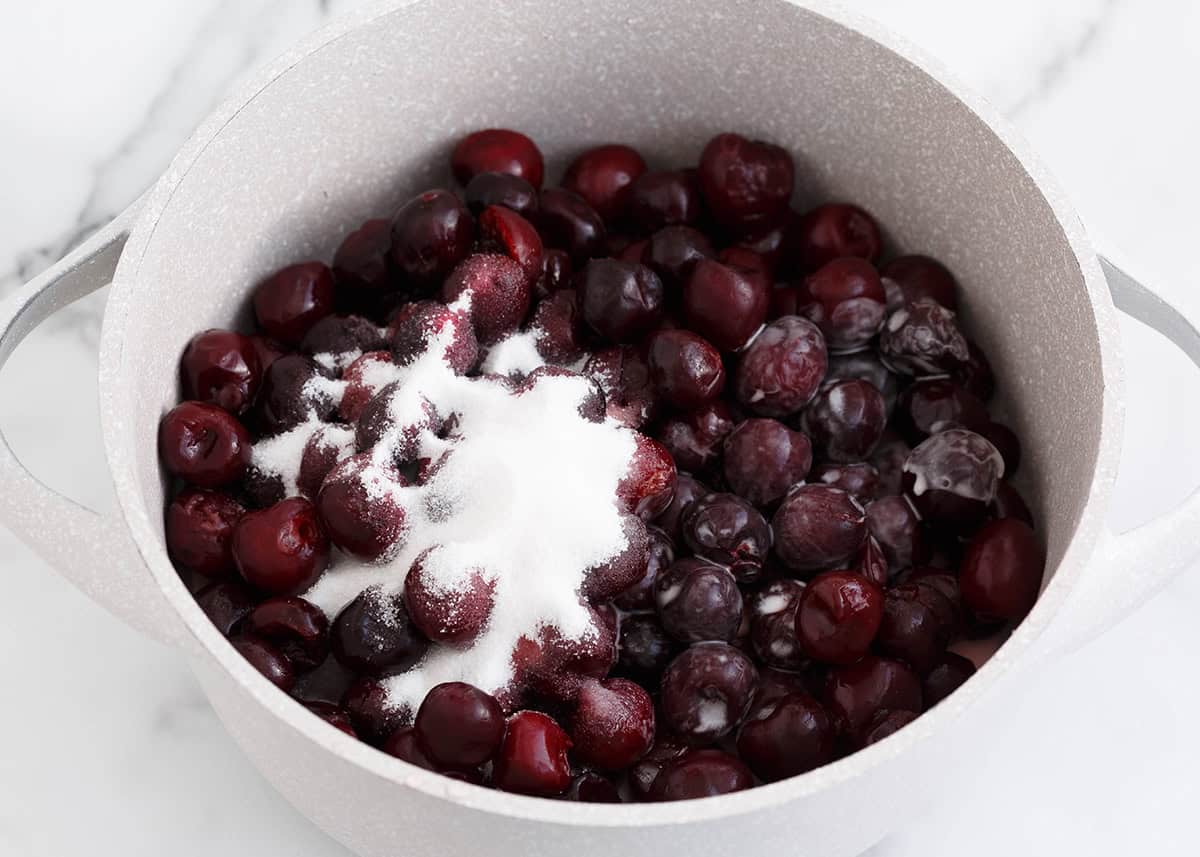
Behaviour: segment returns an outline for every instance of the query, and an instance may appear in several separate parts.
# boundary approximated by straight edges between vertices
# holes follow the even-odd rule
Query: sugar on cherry
[[[386,592],[377,587],[369,587],[360,593],[338,613],[331,627],[331,651],[337,661],[345,667],[358,673],[377,675],[403,671],[417,662],[428,649],[429,641],[414,625],[408,614],[402,595],[397,592]]]

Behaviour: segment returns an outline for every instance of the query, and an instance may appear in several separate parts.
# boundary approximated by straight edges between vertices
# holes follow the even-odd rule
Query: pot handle
[[[1044,642],[1048,650],[1065,654],[1094,639],[1147,600],[1200,555],[1200,489],[1195,490],[1174,510],[1124,533],[1104,532],[1092,561],[1064,605],[1061,618],[1052,625]],[[1106,258],[1099,259],[1116,308],[1165,337],[1200,368],[1200,331],[1175,307]]]
[[[100,514],[45,486],[18,460],[0,429],[0,520],[40,556],[90,598],[128,624],[162,642],[173,643],[182,641],[181,624],[170,622],[174,615],[130,538],[127,529],[116,513]],[[133,223],[140,209],[140,199],[64,258],[0,304],[0,370],[29,333],[58,310],[110,283]]]

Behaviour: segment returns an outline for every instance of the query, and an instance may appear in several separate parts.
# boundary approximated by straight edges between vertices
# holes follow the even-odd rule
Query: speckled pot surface
[[[269,780],[321,827],[361,854],[522,855],[840,855],[858,853],[938,791],[939,769],[967,763],[972,749],[971,709],[1027,663],[1090,636],[1143,598],[1190,555],[1179,534],[1200,522],[1197,501],[1131,535],[1112,537],[1102,527],[1121,442],[1120,367],[1113,298],[1200,357],[1200,339],[1182,317],[1113,267],[1103,269],[1073,213],[1025,147],[990,110],[895,37],[822,2],[771,0],[616,0],[612,2],[427,0],[369,6],[320,33],[258,75],[201,127],[154,189],[133,210],[7,305],[0,328],[0,362],[42,317],[103,282],[119,259],[103,332],[100,385],[106,449],[120,504],[120,519],[106,520],[40,487],[1,444],[0,486],[35,500],[0,499],[3,518],[88,593],[134,625],[185,649],[224,723]],[[450,144],[465,131],[494,124],[520,128],[541,143],[553,178],[572,155],[590,144],[619,140],[637,146],[653,164],[693,163],[707,137],[731,129],[787,145],[798,158],[798,206],[829,198],[860,201],[887,225],[892,246],[940,256],[964,284],[967,321],[991,357],[1011,399],[1002,404],[1026,441],[1025,485],[1042,525],[1049,558],[1045,590],[1033,612],[989,663],[954,696],[901,732],[851,757],[792,780],[721,798],[667,805],[589,806],[514,796],[457,783],[390,758],[326,726],[260,678],[209,624],[176,575],[163,548],[163,485],[155,449],[156,423],[177,398],[176,357],[193,332],[238,321],[253,283],[285,262],[330,255],[341,236],[367,217],[387,214],[410,193],[443,180]],[[95,568],[99,549],[127,559],[119,568]]]

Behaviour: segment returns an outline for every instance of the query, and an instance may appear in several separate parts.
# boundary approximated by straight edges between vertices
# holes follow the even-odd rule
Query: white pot
[[[874,25],[821,3],[772,0],[622,0],[584,5],[565,0],[392,2],[345,17],[263,71],[203,124],[152,191],[83,247],[9,300],[0,319],[0,362],[35,325],[62,306],[113,279],[101,346],[100,394],[105,445],[120,515],[104,518],[41,486],[0,444],[0,513],[8,524],[85,592],[129,623],[184,650],[223,722],[268,779],[313,821],[360,854],[529,855],[847,855],[866,848],[937,791],[947,766],[965,766],[978,742],[969,713],[1017,662],[1041,659],[1110,626],[1185,564],[1194,549],[1200,502],[1195,496],[1160,520],[1120,537],[1106,533],[1104,522],[1119,456],[1122,423],[1121,368],[1114,302],[1200,359],[1200,335],[1179,313],[1096,255],[1068,203],[1022,142],[995,113],[913,49]],[[208,622],[171,567],[163,542],[164,486],[155,449],[157,420],[177,400],[177,356],[193,332],[242,321],[248,290],[261,276],[292,260],[329,256],[341,236],[368,216],[386,214],[408,194],[444,180],[449,143],[468,131],[493,124],[523,129],[549,152],[552,177],[579,148],[600,142],[627,141],[659,164],[695,163],[702,142],[717,131],[735,130],[784,144],[798,156],[798,203],[843,198],[870,206],[896,246],[943,258],[964,285],[967,322],[996,365],[1009,417],[1025,440],[1027,489],[1049,549],[1045,589],[1034,610],[986,666],[951,698],[887,740],[804,776],[730,796],[675,804],[627,806],[582,805],[515,796],[454,782],[385,755],[323,724],[255,673]]]

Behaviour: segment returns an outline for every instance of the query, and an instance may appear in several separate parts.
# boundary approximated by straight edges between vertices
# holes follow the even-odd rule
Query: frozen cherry
[[[443,552],[437,548],[430,548],[420,554],[414,561],[405,579],[404,598],[410,619],[419,631],[433,641],[459,647],[469,646],[481,632],[490,618],[494,603],[495,581],[487,578],[478,568],[452,569],[448,572],[439,566],[445,561],[434,554]]]
[[[172,474],[198,487],[214,488],[237,481],[245,472],[251,457],[251,436],[244,426],[227,411],[217,406],[196,402],[184,402],[171,410],[162,419],[159,430],[159,448],[165,468]]]
[[[345,388],[338,407],[338,416],[346,423],[354,424],[371,399],[388,383],[395,378],[395,365],[389,352],[383,351],[372,351],[364,354],[351,363],[343,372],[342,379],[345,383]]]
[[[588,360],[584,367],[584,374],[598,381],[604,393],[608,415],[627,427],[637,429],[649,422],[656,416],[658,409],[658,398],[651,379],[648,365],[636,349],[630,346],[620,346],[595,352]]]
[[[825,336],[828,347],[836,351],[854,350],[866,346],[879,330],[886,314],[886,295],[878,273],[869,261],[851,257],[840,257],[832,260],[821,267],[806,280],[804,287],[812,301],[805,315],[817,323]]]
[[[645,520],[652,520],[668,508],[674,493],[676,477],[676,467],[670,454],[662,444],[643,435],[635,434],[635,451],[626,473],[617,484],[617,497],[622,510],[637,514]]]
[[[808,474],[812,464],[812,447],[808,435],[792,430],[777,420],[765,418],[754,418],[740,422],[725,440],[723,465],[725,478],[732,491],[758,506],[770,507],[780,500],[792,486],[803,481]]]
[[[919,443],[928,436],[953,427],[963,428],[983,434],[990,421],[986,406],[970,392],[947,378],[929,378],[919,380],[903,391],[898,400],[896,412],[896,426],[910,442]]]
[[[527,328],[534,334],[536,348],[542,358],[553,364],[567,364],[576,362],[583,353],[580,318],[576,291],[572,289],[564,289],[549,294],[538,303]]]
[[[900,494],[903,489],[903,467],[911,452],[910,446],[897,434],[887,429],[870,457],[870,463],[875,467],[879,477],[879,496]]]
[[[754,597],[750,605],[751,627],[750,639],[755,653],[764,665],[783,670],[800,670],[807,664],[808,659],[800,645],[796,629],[796,614],[804,587],[803,583],[788,579],[781,579],[772,582]]]
[[[604,771],[619,771],[628,768],[648,752],[654,741],[655,731],[654,705],[648,693],[639,685],[625,679],[614,678],[583,683],[574,714],[571,735],[575,756],[585,764]]]
[[[802,409],[816,394],[827,368],[827,355],[824,340],[818,328],[808,320],[795,316],[785,316],[767,324],[741,356],[734,377],[733,389],[738,401],[757,414],[773,417],[788,416]]]
[[[766,319],[769,299],[769,281],[754,272],[724,264],[713,259],[701,258],[693,264],[683,284],[682,301],[683,311],[688,326],[723,350],[735,351],[743,347],[758,330]]]
[[[166,544],[173,562],[182,568],[214,578],[231,577],[235,572],[231,546],[233,530],[246,511],[240,503],[226,494],[204,489],[186,489],[173,499],[167,509],[165,527]]]
[[[296,677],[294,668],[283,653],[275,645],[257,638],[241,636],[230,641],[239,654],[274,685],[285,691],[290,690],[295,683]]]
[[[700,231],[689,226],[679,224],[662,228],[652,235],[642,255],[643,261],[656,271],[674,295],[683,286],[692,267],[701,259],[716,257],[716,253],[708,238]]]
[[[699,472],[706,472],[717,463],[721,456],[723,445],[735,424],[734,416],[725,401],[717,400],[701,408],[670,417],[660,425],[657,437],[673,458],[678,466]]]
[[[759,682],[755,692],[754,706],[762,705],[768,702],[779,700],[791,694],[810,694],[809,682],[804,673],[790,672],[767,667],[760,670]],[[814,676],[822,674],[810,670],[809,675]]]
[[[775,513],[772,523],[775,540],[775,554],[792,571],[810,571],[834,566],[851,558],[861,549],[867,537],[866,516],[862,506],[843,490],[823,485],[798,485],[788,493]]]
[[[341,701],[341,707],[347,712],[358,736],[367,743],[377,746],[381,745],[409,722],[414,714],[405,706],[397,707],[391,703],[387,689],[380,679],[372,677],[361,677],[353,682],[346,691]]]
[[[867,504],[880,495],[880,478],[877,468],[872,464],[861,462],[843,464],[831,462],[824,462],[813,467],[808,476],[808,481],[815,484],[819,483],[845,491],[861,504]]]
[[[752,788],[754,784],[753,775],[743,762],[731,754],[715,749],[692,749],[677,759],[666,764],[655,778],[649,797],[653,801],[670,801],[687,800],[718,796]]]
[[[417,742],[428,758],[441,767],[464,770],[474,768],[491,759],[499,749],[505,733],[504,715],[496,699],[478,688],[462,682],[449,682],[435,686],[429,691],[417,712],[414,724],[414,731]]]
[[[252,341],[247,337],[235,332],[214,329],[195,335],[185,348],[180,363],[183,398],[213,404],[235,414],[243,413],[255,399],[262,377],[262,370],[257,352]]]
[[[620,635],[618,645],[618,672],[646,686],[657,686],[663,672],[680,650],[679,644],[666,633],[656,615],[649,614],[636,614],[624,617],[620,624]]]
[[[918,717],[917,713],[905,710],[881,710],[872,719],[861,740],[862,747],[868,746],[882,740],[898,731],[912,722]]]
[[[508,257],[495,254],[475,254],[468,257],[449,274],[442,288],[441,296],[445,303],[452,304],[461,296],[468,295],[471,316],[479,341],[486,344],[494,343],[518,328],[528,312],[531,296],[529,283],[519,263]]]
[[[866,350],[857,352],[829,355],[828,366],[823,385],[830,385],[840,380],[856,378],[869,382],[883,394],[888,415],[892,415],[900,390],[900,378],[884,365],[874,350]]]
[[[688,330],[659,330],[649,340],[647,361],[653,382],[663,400],[674,407],[687,410],[701,407],[711,402],[721,394],[725,383],[725,372],[720,353],[710,343]]]
[[[615,784],[605,776],[591,771],[586,771],[574,776],[563,798],[570,801],[589,803],[623,803],[622,798]]]
[[[550,717],[540,712],[520,711],[509,718],[506,735],[494,763],[493,782],[501,790],[539,796],[561,795],[571,784],[571,771],[568,756],[571,742],[565,731]]]
[[[685,513],[682,522],[683,539],[696,555],[727,567],[738,581],[744,583],[752,581],[761,575],[762,567],[772,543],[772,531],[763,515],[746,500],[736,495],[727,493],[714,493],[695,501]]]
[[[436,301],[423,301],[409,305],[413,308],[393,324],[391,344],[392,358],[400,366],[409,365],[433,347],[444,347],[444,359],[456,374],[466,374],[476,367],[479,355],[479,342],[467,314]]]
[[[254,291],[253,306],[259,326],[266,334],[285,344],[296,345],[316,322],[334,311],[334,283],[332,271],[322,262],[307,262],[283,268],[260,283]]]
[[[319,380],[322,376],[317,364],[310,358],[299,354],[291,354],[275,360],[266,370],[255,410],[258,423],[266,434],[282,433],[296,427],[313,416],[323,420],[332,415],[337,407],[335,401]]]
[[[615,343],[630,342],[652,329],[662,316],[664,299],[663,285],[657,275],[646,266],[612,259],[591,259],[583,270],[578,281],[579,306],[583,321],[606,341]]]
[[[685,558],[677,561],[660,574],[655,584],[655,601],[663,628],[674,638],[686,643],[709,641],[730,641],[735,637],[743,618],[743,599],[734,577],[727,569],[700,558]]]
[[[464,186],[480,173],[495,172],[516,176],[523,179],[536,188],[542,185],[544,174],[544,163],[542,154],[536,144],[526,135],[508,129],[490,128],[473,132],[462,139],[455,147],[451,156],[451,166],[455,179]]]
[[[880,355],[892,370],[901,374],[913,376],[944,374],[952,372],[970,357],[968,346],[957,325],[955,313],[928,299],[922,299],[909,304],[892,313],[883,326],[879,342]]]
[[[627,514],[620,517],[625,547],[598,565],[585,570],[583,583],[579,593],[593,603],[607,600],[621,594],[645,578],[648,562],[648,544],[647,527],[637,515]]]
[[[932,707],[947,697],[975,673],[975,665],[968,659],[955,653],[944,652],[922,681],[923,700],[926,707]]]
[[[995,495],[998,481],[1003,472],[1004,464],[999,452],[982,436],[964,429],[952,428],[931,436],[912,451],[903,467],[905,487],[922,518],[930,524],[956,530],[970,529],[982,522]]]
[[[887,421],[886,404],[880,391],[867,381],[856,379],[846,379],[821,388],[803,414],[803,426],[819,455],[830,461],[841,463],[858,462],[869,456],[881,438]]]
[[[464,190],[465,201],[471,212],[477,216],[489,206],[503,206],[529,219],[536,215],[538,203],[538,192],[529,182],[518,176],[497,172],[483,172],[476,175],[468,182]]]
[[[642,234],[650,234],[666,226],[678,224],[694,225],[702,219],[703,209],[699,178],[696,170],[647,171],[633,181],[630,186],[626,212],[629,219]]]
[[[413,288],[425,293],[432,291],[469,253],[475,238],[475,223],[469,211],[456,195],[446,190],[433,189],[413,197],[398,210],[392,220],[390,260]]]
[[[223,636],[229,637],[240,621],[255,608],[255,597],[249,588],[242,584],[231,582],[218,582],[209,585],[198,591],[195,596],[197,603]]]
[[[607,235],[603,220],[597,212],[578,194],[559,188],[553,188],[540,192],[536,222],[545,244],[550,247],[566,251],[574,263],[579,264],[590,258],[603,255],[606,249]]]
[[[871,215],[855,205],[842,203],[829,203],[816,208],[801,217],[794,230],[793,239],[795,246],[792,250],[804,270],[813,271],[839,257],[851,257],[873,261],[881,254],[882,242],[879,226]]]
[[[380,674],[404,671],[417,662],[427,650],[429,643],[414,626],[409,616],[400,593],[388,593],[373,587],[364,590],[339,612],[332,626],[331,639],[333,656],[344,666],[359,673]]]
[[[563,703],[573,702],[578,696],[583,685],[589,680],[606,677],[616,662],[617,650],[617,624],[615,610],[591,608],[590,626],[585,634],[578,639],[565,638],[554,626],[543,628],[534,646],[532,656],[525,659],[524,674],[529,687],[535,692],[549,699]]]
[[[1016,518],[1003,518],[986,523],[971,539],[964,554],[959,572],[959,579],[963,600],[974,613],[987,620],[1018,620],[1023,618],[1033,606],[1040,591],[1045,561],[1044,551],[1037,537],[1028,525]]]
[[[929,298],[950,310],[957,310],[957,283],[952,274],[939,262],[931,257],[913,254],[894,258],[881,269],[882,276],[896,284],[905,303]]]
[[[232,551],[238,570],[250,584],[265,592],[280,594],[302,591],[312,585],[328,565],[330,553],[329,540],[321,524],[316,510],[310,502],[302,498],[287,498],[266,509],[247,513],[236,526],[233,534]]]
[[[331,315],[318,320],[306,333],[300,344],[300,350],[307,355],[327,354],[337,356],[352,352],[362,353],[386,347],[385,337],[380,328],[367,319],[359,315]]]
[[[630,185],[646,171],[646,163],[637,151],[626,145],[611,144],[596,147],[583,152],[570,164],[562,181],[563,187],[578,194],[591,205],[604,220],[611,223],[623,215],[630,192]]]
[[[893,495],[883,497],[868,504],[866,510],[868,529],[883,550],[891,569],[896,570],[923,563],[928,555],[920,519],[915,510],[905,497]]]
[[[923,710],[920,681],[910,668],[898,661],[868,655],[856,663],[835,668],[830,671],[824,691],[823,702],[842,731],[852,736],[860,733],[880,710],[902,710],[917,713]]]
[[[395,285],[388,257],[391,244],[391,223],[384,218],[365,221],[360,228],[348,234],[335,252],[332,265],[333,274],[339,289],[348,289],[364,297],[377,297],[392,289]]]
[[[689,647],[673,661],[663,676],[661,690],[662,711],[665,725],[676,735],[690,743],[703,745],[715,741],[733,732],[749,709],[758,680],[757,671],[751,659],[734,647],[722,642],[702,642]]]
[[[329,652],[329,623],[324,613],[312,603],[296,596],[282,596],[268,599],[260,604],[244,618],[238,632],[273,643],[298,670],[311,670],[320,664]]]
[[[480,244],[484,249],[505,255],[517,262],[530,284],[535,282],[543,270],[543,244],[534,226],[521,214],[502,206],[489,206],[479,216],[478,221]]]
[[[851,664],[867,652],[880,627],[884,603],[884,594],[875,584],[851,572],[833,571],[819,574],[809,582],[800,598],[796,613],[796,634],[805,653],[816,660],[832,664]]]
[[[331,540],[340,548],[364,559],[377,559],[401,546],[408,527],[406,510],[393,496],[405,483],[400,473],[388,467],[374,465],[372,453],[361,453],[338,464],[328,475],[320,488],[316,505]]]
[[[836,729],[827,711],[814,699],[806,694],[794,693],[777,699],[755,704],[741,728],[737,741],[738,754],[763,781],[773,782],[801,774],[832,761],[836,751]]]
[[[655,521],[676,543],[682,541],[682,517],[692,502],[712,492],[710,488],[690,474],[680,471],[677,475],[675,493],[669,506]]]
[[[699,173],[705,201],[710,211],[722,225],[744,231],[774,222],[786,212],[794,184],[794,167],[791,156],[785,149],[767,142],[749,140],[737,134],[725,133],[711,139],[701,154]]]
[[[943,620],[943,616],[954,607],[947,602],[939,607],[929,604],[930,599],[945,600],[945,596],[933,589],[922,589],[917,583],[906,583],[891,587],[884,593],[883,616],[876,641],[879,652],[906,662],[921,675],[933,667],[946,648],[951,628]]]
[[[625,611],[654,610],[653,588],[658,575],[675,561],[675,544],[667,534],[656,526],[646,526],[644,572],[641,578],[614,598],[614,605]]]
[[[356,449],[360,452],[369,452],[386,440],[393,455],[392,464],[396,466],[413,461],[418,454],[422,433],[443,427],[444,423],[430,402],[410,387],[395,381],[382,388],[367,404],[360,414],[354,428]],[[398,411],[402,412],[405,422],[397,422]]]

